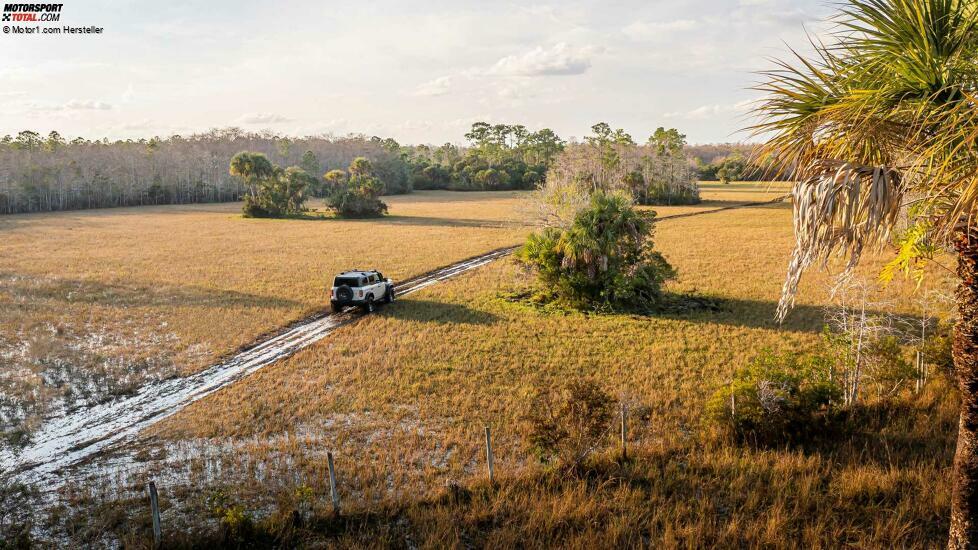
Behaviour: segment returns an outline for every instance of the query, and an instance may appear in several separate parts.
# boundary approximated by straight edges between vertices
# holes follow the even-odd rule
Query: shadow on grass
[[[497,316],[485,311],[472,309],[463,305],[425,300],[405,299],[397,302],[381,310],[384,316],[391,317],[395,319],[444,324],[456,324],[489,325],[496,322]]]
[[[742,207],[745,209],[765,209],[788,210],[792,209],[792,204],[788,201],[772,202],[768,202],[764,199],[756,200],[737,200],[705,199],[699,203],[691,205],[684,205],[680,204],[672,205],[665,204],[642,206],[654,211],[658,208],[686,208],[690,209],[690,213],[711,213],[715,210],[725,211],[738,209]],[[659,213],[658,219],[662,221],[676,214],[670,214],[667,210]],[[756,204],[759,202],[763,204]]]
[[[445,217],[389,215],[378,218],[336,218],[348,221],[368,221],[376,223],[395,225],[416,226],[455,227],[488,228],[518,228],[527,225],[521,222],[509,220],[498,220],[486,219],[486,220]]]
[[[623,310],[606,313],[613,315],[630,315],[652,319],[665,319],[695,323],[708,323],[757,329],[763,329],[810,333],[821,333],[825,323],[826,309],[820,306],[806,305],[796,305],[789,313],[784,322],[780,324],[774,319],[778,304],[774,301],[719,297],[705,295],[664,292],[657,307],[651,311],[635,311]],[[564,314],[572,310],[550,303],[539,303],[532,301],[532,292],[500,293],[503,300],[547,313]],[[901,317],[902,321],[919,326],[920,317],[907,315]],[[883,315],[883,311],[867,310],[867,315]],[[600,315],[606,312],[593,312]]]
[[[796,305],[789,313],[784,322],[779,324],[775,319],[778,303],[774,301],[733,298],[701,297],[695,295],[691,298],[709,303],[709,307],[692,307],[678,310],[674,307],[649,314],[648,316],[702,323],[715,323],[732,326],[813,333],[821,333],[825,324],[826,308],[812,305]],[[691,296],[666,293],[666,298],[681,304]],[[906,315],[900,317],[904,322],[919,325],[921,319],[917,316]],[[879,310],[867,310],[867,315],[881,315],[890,313]]]
[[[6,294],[15,299],[22,298],[35,306],[37,302],[98,305],[120,307],[157,307],[166,306],[212,308],[233,306],[250,307],[294,307],[304,305],[297,301],[229,290],[216,289],[197,286],[107,283],[79,279],[44,277],[7,272],[0,272],[0,294]]]
[[[817,460],[799,460],[796,450],[733,449],[719,444],[696,445],[664,444],[662,448],[637,446],[628,460],[620,460],[616,452],[607,448],[574,470],[528,468],[516,473],[505,472],[493,483],[477,480],[449,482],[443,490],[421,498],[412,498],[410,491],[374,504],[353,500],[342,514],[331,514],[325,506],[304,516],[292,502],[280,498],[278,509],[235,533],[206,526],[192,533],[173,528],[165,534],[167,547],[242,547],[242,543],[286,547],[305,544],[344,547],[374,546],[393,547],[433,546],[538,548],[572,546],[585,540],[589,547],[657,547],[659,539],[675,541],[693,535],[693,547],[797,546],[803,538],[816,546],[836,547],[847,541],[862,547],[928,547],[942,545],[947,531],[946,511],[935,505],[936,499],[920,498],[922,491],[937,490],[919,470],[934,472],[951,464],[954,434],[942,423],[924,448],[889,446],[863,447],[861,438],[845,438],[817,453]],[[918,422],[934,412],[932,405],[917,403],[893,414],[908,414]],[[148,512],[136,518],[141,539],[148,540],[150,529]],[[773,509],[779,514],[779,533],[763,532]],[[880,529],[881,514],[909,528],[892,530]],[[902,431],[913,423],[888,422],[872,427]]]

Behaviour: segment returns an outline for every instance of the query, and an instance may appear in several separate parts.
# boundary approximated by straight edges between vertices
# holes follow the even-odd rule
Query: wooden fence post
[[[627,406],[624,402],[621,405],[621,424],[620,428],[621,442],[621,456],[622,460],[626,460],[627,458],[626,431],[627,432],[626,424]]]
[[[157,488],[155,482],[151,480],[148,485],[148,489],[152,516],[152,523],[154,542],[154,548],[158,549],[162,548],[161,524],[160,517],[159,505]]]
[[[330,487],[330,492],[332,501],[333,511],[336,515],[340,513],[340,502],[337,487],[333,456],[332,452],[327,452],[328,471]]]
[[[490,483],[494,483],[494,459],[491,440],[490,426],[485,426],[485,435],[487,458],[487,464],[488,476]]]

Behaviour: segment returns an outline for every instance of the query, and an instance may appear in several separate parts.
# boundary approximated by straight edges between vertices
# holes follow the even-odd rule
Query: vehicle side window
[[[372,284],[376,283],[377,282],[377,278],[376,275],[370,275],[369,278],[369,283]]]
[[[366,286],[367,283],[365,278],[361,278],[359,281],[359,286]]]

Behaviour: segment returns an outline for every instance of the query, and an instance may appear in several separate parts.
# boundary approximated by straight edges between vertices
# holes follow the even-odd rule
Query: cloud
[[[538,96],[538,88],[521,82],[513,82],[508,84],[503,85],[497,89],[497,95],[502,98],[514,100]]]
[[[28,103],[26,106],[28,111],[41,112],[66,112],[89,111],[99,111],[113,109],[112,105],[101,101],[85,100],[80,100],[72,99],[65,103],[58,104],[54,103]]]
[[[719,104],[705,105],[687,111],[673,112],[665,113],[663,117],[669,119],[669,118],[689,120],[705,120],[719,116],[738,113],[745,113],[749,111],[754,102],[753,100],[747,100],[732,104],[723,105]]]
[[[87,100],[88,101],[76,100],[73,99],[62,105],[55,107],[58,109],[72,111],[95,110],[108,110],[112,109],[112,105],[104,102]]]
[[[654,39],[670,33],[692,30],[698,26],[697,21],[690,19],[680,19],[671,21],[643,21],[639,20],[632,23],[622,29],[623,34],[635,41],[644,41]]]
[[[419,96],[427,96],[431,97],[444,95],[448,93],[451,87],[453,80],[452,76],[443,76],[419,85],[415,90],[414,95]]]
[[[151,119],[143,119],[127,123],[121,124],[118,128],[125,131],[140,131],[153,129],[158,127]]]
[[[264,124],[278,124],[292,121],[288,118],[277,114],[269,113],[251,113],[240,116],[237,120],[238,123],[243,124],[259,125]]]
[[[516,76],[534,76],[579,75],[587,71],[591,66],[591,55],[595,52],[595,48],[576,48],[562,42],[548,48],[539,46],[522,54],[506,56],[502,58],[483,73],[489,75]]]

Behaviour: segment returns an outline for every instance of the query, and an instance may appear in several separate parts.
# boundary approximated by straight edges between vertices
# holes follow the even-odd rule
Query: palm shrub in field
[[[718,389],[707,402],[706,409],[707,418],[736,439],[764,445],[791,442],[803,442],[818,435],[831,425],[832,415],[831,405],[841,398],[841,389],[831,378],[829,361],[821,357],[813,356],[806,357],[794,354],[776,354],[766,351],[744,368],[736,372],[731,383]]]
[[[389,207],[379,199],[384,190],[384,185],[382,181],[373,175],[373,168],[371,163],[367,158],[357,157],[350,165],[347,171],[333,170],[323,176],[333,189],[327,200],[327,204],[340,216],[353,218],[376,217],[384,215]]]
[[[542,462],[561,467],[573,467],[583,461],[606,441],[612,428],[615,410],[615,400],[592,380],[571,380],[564,387],[538,389],[524,418],[527,427],[526,438],[531,450]]]
[[[589,205],[577,213],[569,228],[549,227],[541,233],[533,233],[517,254],[518,261],[536,271],[539,278],[538,300],[553,301],[579,309],[620,309],[646,311],[653,310],[660,298],[662,283],[675,276],[675,271],[661,254],[653,250],[652,236],[655,213],[634,208],[629,199],[623,195],[598,192],[591,196]]]
[[[315,187],[317,181],[305,171],[298,167],[281,168],[273,164],[262,153],[240,152],[233,157],[228,172],[243,179],[248,190],[244,196],[243,214],[247,217],[269,217],[273,218],[300,215],[305,211],[306,190]]]

